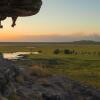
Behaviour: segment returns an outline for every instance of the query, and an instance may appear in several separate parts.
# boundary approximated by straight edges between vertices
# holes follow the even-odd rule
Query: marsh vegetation
[[[16,60],[15,63],[24,67],[34,66],[38,66],[46,69],[49,74],[64,75],[71,78],[71,79],[76,80],[82,83],[93,87],[100,88],[100,45],[98,44],[76,44],[56,43],[34,43],[29,45],[21,46],[17,45],[19,44],[11,46],[13,45],[8,46],[10,45],[9,44],[5,46],[0,46],[0,52],[39,52],[39,54],[37,55],[30,53],[25,60],[26,61],[19,59],[21,60]],[[40,74],[37,70],[37,69],[41,70],[41,68],[35,67],[36,72],[37,72]]]

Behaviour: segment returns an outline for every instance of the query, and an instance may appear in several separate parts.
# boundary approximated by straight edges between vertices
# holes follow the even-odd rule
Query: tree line
[[[68,49],[64,49],[63,51],[57,48],[57,49],[54,50],[53,53],[56,54],[56,55],[61,53],[62,52],[65,54],[72,54],[79,55],[77,54],[88,55],[100,55],[100,51],[96,52],[98,51],[88,52],[90,51],[77,51]]]

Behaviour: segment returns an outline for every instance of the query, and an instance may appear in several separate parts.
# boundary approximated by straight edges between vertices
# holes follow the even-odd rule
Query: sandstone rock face
[[[17,68],[15,64],[13,62],[3,59],[1,59],[0,62],[0,100],[100,100],[100,91],[98,91],[96,90],[80,84],[79,83],[69,79],[63,76],[55,76],[41,77],[33,75],[32,76],[26,73],[28,72],[24,70],[26,69],[21,69]]]

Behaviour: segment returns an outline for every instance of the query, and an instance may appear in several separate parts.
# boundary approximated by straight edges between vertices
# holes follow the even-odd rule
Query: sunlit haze
[[[100,0],[43,0],[43,4],[41,9],[40,11],[37,15],[29,17],[25,17],[21,18],[19,17],[17,22],[17,26],[14,28],[11,27],[12,22],[11,18],[8,18],[4,21],[2,23],[4,27],[3,29],[0,29],[0,41],[16,41],[38,42],[44,41],[49,42],[56,41],[60,42],[61,41],[67,42],[65,41],[71,41],[85,39],[95,40],[99,41],[100,39]]]

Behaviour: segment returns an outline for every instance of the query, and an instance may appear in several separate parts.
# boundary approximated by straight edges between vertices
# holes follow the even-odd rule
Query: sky
[[[0,29],[0,41],[5,42],[15,41],[20,42],[46,42],[60,42],[74,41],[83,39],[87,39],[99,41],[100,39],[100,0],[42,0],[43,2],[43,4],[39,13],[36,15],[28,17],[19,17],[17,21],[17,26],[14,28],[11,27],[12,22],[11,18],[8,18],[4,21],[2,23],[4,27],[3,29]]]

